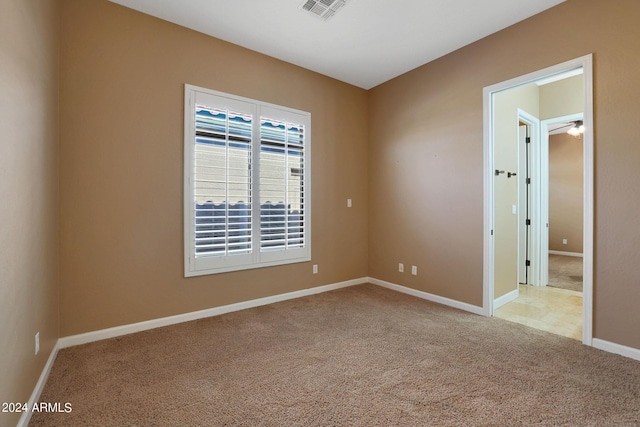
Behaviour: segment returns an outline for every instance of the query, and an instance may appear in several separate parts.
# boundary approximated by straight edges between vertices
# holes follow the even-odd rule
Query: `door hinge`
[[[491,236],[493,236],[494,232],[495,231],[491,230]]]
[[[530,219],[526,219],[526,225],[529,226],[531,225],[531,221]]]
[[[530,265],[530,260],[526,260],[526,265],[528,268],[531,264]]]
[[[526,137],[526,141],[524,142],[529,143],[531,142],[531,138],[530,137]]]
[[[530,185],[531,183],[531,178],[527,178],[526,180],[526,184]]]

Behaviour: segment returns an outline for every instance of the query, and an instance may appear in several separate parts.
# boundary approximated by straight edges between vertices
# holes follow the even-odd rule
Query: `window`
[[[192,86],[185,85],[185,180],[184,234],[185,277],[269,266],[310,260],[310,113]]]

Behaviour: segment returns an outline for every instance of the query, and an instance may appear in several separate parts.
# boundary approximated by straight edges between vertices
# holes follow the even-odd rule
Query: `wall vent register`
[[[349,0],[304,0],[300,6],[300,9],[320,18],[326,21],[335,15],[341,8],[347,4]]]

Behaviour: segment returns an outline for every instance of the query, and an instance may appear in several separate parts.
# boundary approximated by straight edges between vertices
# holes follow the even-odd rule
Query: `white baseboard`
[[[607,352],[616,354],[640,361],[640,349],[633,348],[599,339],[595,338],[592,341],[592,345],[593,347]]]
[[[60,338],[58,342],[58,348],[64,348],[116,337],[138,332],[209,317],[275,303],[287,300],[303,297],[338,289],[361,284],[367,283],[368,278],[365,277],[328,285],[321,286],[307,289],[228,305],[146,321],[99,330]]]
[[[369,282],[376,285],[389,289],[410,295],[433,302],[451,307],[483,316],[485,315],[483,308],[451,299],[435,295],[425,292],[373,278],[369,278]]]
[[[494,300],[493,309],[495,310],[504,305],[515,300],[519,297],[519,289],[516,289]]]
[[[32,415],[31,408],[38,402],[56,357],[59,350],[59,340],[57,340],[52,350],[34,389],[28,401],[28,411],[23,412],[17,424],[17,427],[27,427],[30,421]]]
[[[554,255],[570,256],[575,257],[583,257],[583,253],[570,252],[551,250],[549,250],[548,253]]]

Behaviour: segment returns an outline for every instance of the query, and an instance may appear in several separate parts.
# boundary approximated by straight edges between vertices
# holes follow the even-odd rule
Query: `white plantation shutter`
[[[210,108],[205,105],[196,104],[194,164],[193,180],[194,184],[195,228],[195,258],[212,255],[221,256],[251,253],[252,245],[251,180],[252,138],[252,116],[225,109]]]
[[[189,276],[276,265],[310,260],[310,217],[308,188],[310,175],[308,166],[310,118],[308,113],[186,85],[185,90],[185,275]]]
[[[262,117],[260,129],[260,201],[261,205],[260,218],[260,246],[262,251],[273,250],[280,250],[304,247],[304,180],[302,172],[304,168],[304,126]]]

